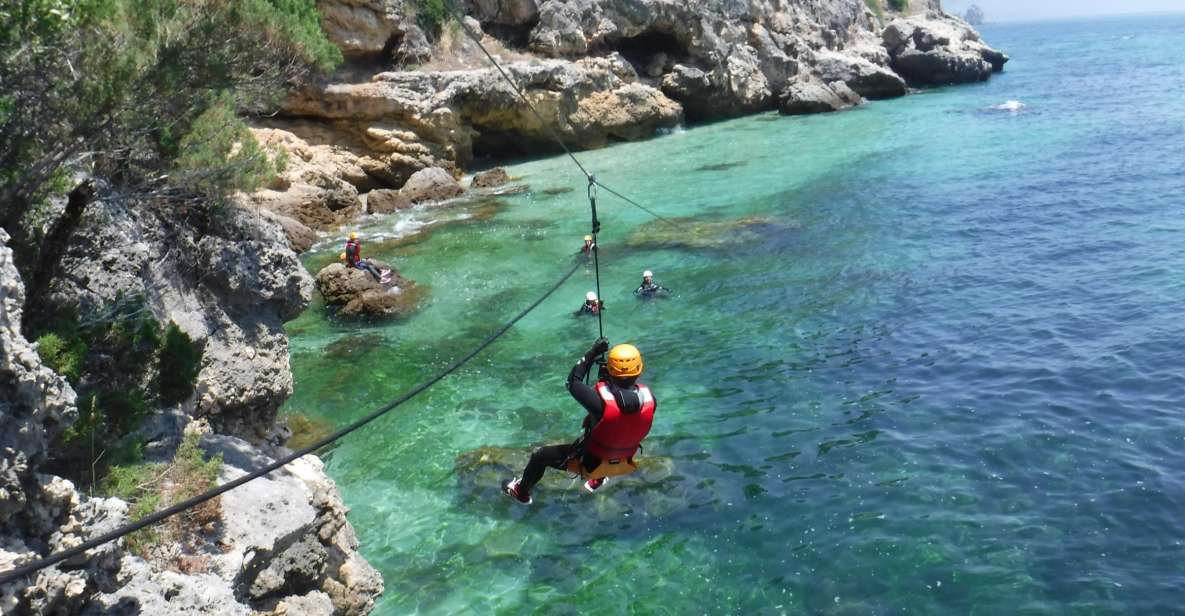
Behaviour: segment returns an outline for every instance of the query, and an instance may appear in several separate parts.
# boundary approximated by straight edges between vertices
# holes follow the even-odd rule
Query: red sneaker
[[[511,497],[523,505],[530,505],[533,501],[529,493],[525,493],[520,489],[521,483],[521,479],[516,477],[503,485],[503,491],[507,496]]]
[[[600,488],[606,483],[608,478],[606,476],[605,478],[595,479],[590,479],[584,483],[584,489],[591,493],[594,492]]]

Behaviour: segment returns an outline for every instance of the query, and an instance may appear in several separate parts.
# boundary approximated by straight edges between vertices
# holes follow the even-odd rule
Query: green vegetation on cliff
[[[75,191],[91,176],[100,179],[74,209],[79,210],[92,200],[114,195],[163,207],[174,203],[190,209],[219,204],[219,196],[263,182],[274,172],[235,114],[261,109],[287,89],[340,62],[340,52],[322,34],[314,0],[40,0],[0,5],[0,165],[0,223],[16,240],[20,267],[34,296],[38,291],[38,269],[45,267],[46,238],[61,241],[42,217],[36,227],[52,231],[40,238],[27,217],[44,211],[47,198]]]
[[[224,463],[220,453],[206,460],[197,435],[188,433],[183,438],[170,464],[146,463],[139,461],[112,467],[100,486],[103,494],[124,499],[131,504],[130,514],[133,519],[139,519],[162,508],[198,495],[216,485]],[[167,541],[179,544],[181,551],[177,562],[171,564],[190,569],[201,569],[203,563],[196,563],[193,554],[202,534],[207,533],[221,518],[221,505],[218,497],[164,523],[139,531],[129,536],[128,545],[133,553],[147,557],[151,548]]]
[[[139,447],[141,443],[129,437],[150,413],[153,405],[172,405],[184,402],[192,395],[203,355],[202,349],[173,322],[162,329],[138,299],[128,299],[83,315],[64,310],[50,320],[50,328],[37,338],[37,349],[44,362],[68,380],[78,393],[79,419],[61,433],[57,456],[58,472],[86,483],[93,483],[107,472],[107,468],[129,457],[128,451]]]

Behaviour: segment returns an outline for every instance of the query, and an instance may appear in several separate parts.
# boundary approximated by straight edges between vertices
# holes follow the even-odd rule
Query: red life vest
[[[360,251],[360,242],[353,240],[348,240],[345,246],[345,251],[347,258],[347,263],[351,266],[355,266],[361,258]]]
[[[632,457],[651,428],[656,402],[650,390],[645,385],[637,384],[637,392],[642,402],[642,408],[636,413],[623,413],[606,382],[601,381],[596,384],[596,390],[603,400],[605,407],[603,417],[590,431],[586,440],[586,451],[604,460],[614,460]]]

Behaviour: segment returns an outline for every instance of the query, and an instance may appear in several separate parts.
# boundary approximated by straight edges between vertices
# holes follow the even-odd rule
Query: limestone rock
[[[411,176],[400,191],[400,195],[413,203],[420,203],[430,201],[441,201],[457,197],[463,194],[464,190],[452,175],[443,169],[436,167],[420,170]]]
[[[368,272],[355,268],[349,268],[341,263],[330,264],[317,273],[317,286],[328,305],[340,307],[338,314],[347,317],[401,317],[409,315],[417,308],[421,293],[419,288],[388,265],[376,260],[369,260],[378,268],[391,270],[390,281],[386,283],[376,281]]]
[[[139,558],[124,556],[116,585],[98,590],[82,614],[118,614],[125,613],[219,615],[279,614],[294,615],[314,614],[357,615],[368,613],[383,589],[380,576],[357,552],[358,543],[346,516],[348,511],[319,459],[307,455],[241,489],[222,495],[223,526],[218,550],[207,553],[208,566],[205,572],[187,575],[155,568]],[[204,450],[223,455],[224,465],[220,482],[231,481],[274,460],[271,455],[243,440],[222,435],[208,434],[201,439]]]
[[[841,81],[861,96],[871,99],[880,99],[904,96],[907,90],[905,81],[886,67],[878,65],[862,57],[833,52],[820,52],[815,55],[815,70],[825,83]]]
[[[317,238],[317,233],[302,223],[294,219],[276,212],[270,209],[262,209],[263,215],[267,218],[277,223],[282,229],[290,247],[297,253],[301,253],[310,249]]]
[[[398,61],[419,62],[426,60],[430,51],[425,36],[412,19],[408,19],[412,12],[406,0],[318,0],[317,8],[321,15],[322,28],[330,40],[349,58],[380,58]]]
[[[504,168],[496,167],[485,172],[479,173],[474,176],[471,182],[471,188],[495,188],[504,185],[510,181],[510,177]]]
[[[110,202],[95,202],[87,210],[66,251],[59,276],[49,284],[48,305],[77,306],[83,315],[110,305],[121,298],[143,297],[152,316],[159,322],[173,321],[204,350],[193,403],[197,414],[208,418],[216,430],[258,438],[269,433],[276,411],[291,392],[292,380],[283,323],[299,314],[311,299],[312,280],[292,250],[281,227],[258,212],[231,206],[218,230],[201,235],[169,218],[171,213]]]
[[[510,26],[530,26],[537,22],[539,15],[539,7],[536,0],[468,0],[466,3],[469,14],[474,16],[479,22]]]
[[[52,441],[59,433],[76,419],[75,392],[65,380],[43,364],[34,347],[21,333],[25,293],[23,284],[14,264],[12,252],[7,246],[8,235],[0,228],[0,529],[35,500],[41,489],[35,470],[45,461]]]
[[[367,211],[372,214],[384,214],[406,209],[412,207],[412,202],[398,190],[382,189],[378,189],[365,194],[366,199]]]
[[[896,19],[887,26],[882,34],[883,45],[892,58],[892,67],[911,83],[921,85],[936,85],[984,81],[994,72],[1001,71],[1008,60],[1006,55],[984,44],[975,30],[961,19],[938,11],[929,11],[923,16]]]
[[[827,85],[816,81],[804,80],[793,83],[783,92],[779,102],[779,111],[785,115],[797,115],[832,112],[858,105],[861,101],[860,96],[854,92],[842,81],[837,81]]]

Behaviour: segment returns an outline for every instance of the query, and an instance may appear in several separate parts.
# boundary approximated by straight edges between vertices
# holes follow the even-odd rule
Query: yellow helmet
[[[640,351],[634,346],[630,344],[619,344],[611,349],[608,355],[607,368],[610,375],[616,378],[633,378],[641,375],[644,366]]]
[[[585,235],[584,237],[584,241],[589,242],[593,241],[593,236],[591,235]]]
[[[357,232],[351,232],[349,236],[349,239],[352,240],[356,240],[357,238]]]

